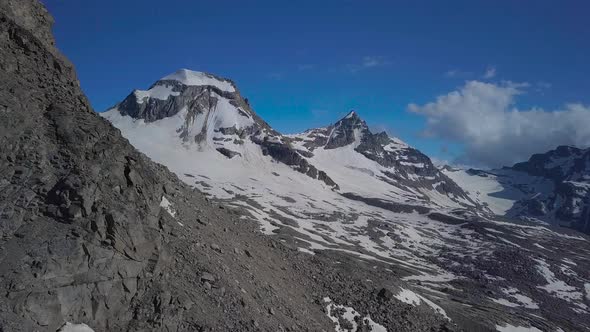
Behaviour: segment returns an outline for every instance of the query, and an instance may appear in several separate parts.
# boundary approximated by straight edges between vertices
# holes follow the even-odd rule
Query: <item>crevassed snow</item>
[[[543,332],[537,328],[533,327],[515,326],[510,324],[506,324],[502,326],[500,325],[496,325],[496,330],[502,332]]]
[[[134,93],[139,104],[143,103],[145,98],[153,98],[163,100],[167,100],[171,96],[177,96],[181,93],[177,91],[172,91],[173,87],[168,85],[163,84],[159,84],[148,90],[135,90]]]
[[[186,69],[182,69],[177,71],[162,78],[161,80],[172,80],[177,81],[185,85],[190,86],[214,86],[218,88],[223,91],[231,92],[235,92],[235,88],[229,81],[225,81],[218,79],[211,75],[201,72],[194,71]]]
[[[160,207],[161,207],[166,211],[173,217],[177,216],[176,215],[176,210],[175,212],[172,206],[172,205],[165,196],[162,196],[161,202],[160,203]]]
[[[83,323],[77,324],[67,322],[57,331],[60,332],[94,332],[94,330],[87,325]]]

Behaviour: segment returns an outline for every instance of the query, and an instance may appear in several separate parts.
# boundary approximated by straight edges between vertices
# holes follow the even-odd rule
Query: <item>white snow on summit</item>
[[[231,92],[235,92],[235,88],[231,82],[227,81],[221,80],[211,75],[201,72],[193,71],[186,69],[182,69],[164,77],[159,80],[170,80],[177,81],[185,85],[190,86],[207,86],[207,85],[216,87],[223,91]]]
[[[139,104],[142,104],[146,98],[153,98],[163,100],[167,100],[171,96],[177,96],[181,93],[177,91],[172,91],[172,86],[166,85],[154,85],[151,89],[147,90],[135,90],[134,93],[136,97]]]

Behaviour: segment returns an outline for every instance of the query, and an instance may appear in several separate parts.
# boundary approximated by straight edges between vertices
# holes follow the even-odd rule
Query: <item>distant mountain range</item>
[[[443,167],[442,171],[464,189],[473,200],[489,209],[494,213],[501,216],[534,222],[539,221],[573,228],[586,233],[590,233],[590,149],[582,149],[566,146],[561,146],[556,149],[542,154],[535,154],[526,162],[518,163],[511,167],[486,171],[473,169],[465,170],[454,169],[450,167]]]
[[[307,253],[337,252],[392,266],[413,289],[406,288],[396,296],[414,305],[423,301],[435,312],[445,317],[469,321],[468,329],[488,330],[491,318],[506,321],[507,307],[526,321],[512,318],[516,323],[507,327],[540,326],[550,331],[561,318],[578,315],[589,307],[590,283],[580,270],[585,264],[577,246],[585,247],[586,237],[558,226],[559,224],[588,233],[588,151],[565,147],[532,158],[527,162],[499,170],[460,170],[448,166],[437,168],[426,155],[397,138],[373,132],[354,110],[332,124],[297,134],[284,135],[273,129],[257,115],[232,81],[209,74],[182,69],[157,81],[147,90],[135,90],[124,100],[102,114],[138,149],[155,161],[168,167],[182,180],[220,203],[241,210],[240,218],[257,222],[264,233],[273,235]],[[478,309],[500,307],[498,314],[480,314]],[[462,304],[478,308],[473,312],[464,311]],[[452,293],[453,302],[441,293]],[[563,265],[564,258],[577,265]],[[542,323],[538,315],[550,318]]]
[[[119,128],[132,143],[153,159],[168,166],[182,177],[205,176],[210,180],[184,180],[215,196],[229,198],[228,191],[239,193],[235,186],[247,187],[273,180],[284,166],[320,182],[311,184],[339,194],[344,197],[380,205],[415,206],[419,209],[462,209],[479,215],[494,215],[531,222],[542,222],[570,227],[585,232],[590,232],[588,207],[590,179],[588,151],[570,147],[560,147],[545,154],[532,156],[529,161],[501,169],[488,171],[455,169],[448,166],[437,169],[427,156],[395,137],[390,137],[384,132],[374,134],[356,112],[352,111],[332,125],[308,130],[300,134],[284,135],[273,129],[257,115],[232,81],[209,74],[182,69],[157,81],[147,90],[136,90],[113,108],[101,114]],[[301,181],[288,178],[287,182],[294,181],[301,185]],[[285,189],[296,185],[285,183]]]

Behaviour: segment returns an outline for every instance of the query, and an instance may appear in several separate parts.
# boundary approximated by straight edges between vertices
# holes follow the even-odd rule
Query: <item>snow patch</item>
[[[176,210],[175,212],[172,205],[168,199],[164,196],[163,195],[160,203],[160,207],[161,207],[166,211],[173,217],[177,216],[176,215]]]
[[[138,104],[143,104],[146,98],[153,98],[163,100],[167,100],[171,96],[177,96],[181,93],[177,91],[172,91],[173,86],[165,85],[157,85],[146,91],[142,90],[135,90],[133,93],[135,94]]]
[[[421,301],[419,296],[414,292],[410,290],[405,289],[401,288],[403,289],[394,297],[401,301],[408,304],[414,305],[419,305]]]
[[[369,326],[369,331],[380,332],[387,332],[387,329],[383,326],[373,321],[368,315],[361,319],[358,319],[361,315],[355,310],[351,307],[349,307],[342,305],[337,305],[331,302],[331,298],[325,297],[323,301],[329,303],[327,307],[326,306],[328,318],[336,324],[335,331],[338,332],[354,332],[359,331],[359,326],[358,327],[357,321],[362,321],[365,325]],[[352,327],[352,330],[346,327],[342,327],[338,318],[340,317],[348,321]],[[343,310],[345,311],[339,316],[335,316]],[[334,310],[338,312],[333,315]],[[366,329],[360,329],[360,330],[364,331]]]
[[[414,306],[418,305],[423,301],[429,306],[436,312],[440,314],[448,320],[451,320],[447,315],[445,311],[439,306],[433,302],[423,296],[419,295],[412,291],[407,289],[401,288],[401,291],[396,295],[394,297],[399,300],[403,302]]]
[[[67,322],[56,332],[94,332],[94,330],[87,325],[82,323],[78,324],[70,323],[71,322]]]
[[[493,302],[509,307],[519,307],[519,304],[516,304],[509,301],[501,298],[502,299],[492,299]]]
[[[582,299],[582,293],[577,291],[575,287],[569,285],[563,281],[558,279],[555,275],[550,269],[550,265],[542,259],[535,259],[537,262],[537,271],[547,280],[547,284],[543,286],[537,286],[537,287],[546,291],[549,293],[553,294],[557,297],[565,300],[569,302],[580,300]]]
[[[300,247],[299,246],[298,251],[312,255],[316,255],[315,254],[314,252],[310,250],[305,248]]]
[[[185,85],[190,86],[213,86],[223,91],[231,92],[235,92],[235,87],[228,81],[218,79],[211,75],[201,72],[193,71],[186,69],[182,69],[173,73],[162,78],[161,80],[172,80],[177,81]]]
[[[507,324],[503,326],[497,325],[496,326],[496,330],[502,332],[543,332],[537,328],[533,327],[514,326],[514,325]]]

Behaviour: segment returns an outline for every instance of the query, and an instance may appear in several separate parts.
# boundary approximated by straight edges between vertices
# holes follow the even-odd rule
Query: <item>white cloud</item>
[[[529,85],[510,82],[495,84],[476,81],[469,81],[460,89],[438,97],[432,102],[423,105],[409,104],[408,110],[426,117],[426,128],[424,132],[427,136],[440,138],[460,143],[464,146],[464,153],[456,162],[492,167],[508,165],[528,159],[533,153],[542,153],[561,145],[572,145],[586,147],[590,145],[590,107],[579,104],[567,104],[561,109],[549,112],[542,109],[519,110],[515,105],[516,97],[524,92]]]
[[[365,56],[364,58],[363,56],[362,66],[366,68],[369,68],[381,66],[389,64],[388,60],[385,57],[381,56]]]
[[[483,76],[484,79],[490,79],[496,76],[496,68],[491,66],[487,68]]]
[[[350,64],[346,65],[347,70],[353,73],[366,69],[370,69],[373,68],[386,66],[392,63],[384,56],[364,56],[359,64]]]
[[[452,69],[445,72],[445,77],[452,78],[464,77],[471,76],[472,73],[470,72],[464,71],[457,69]]]

